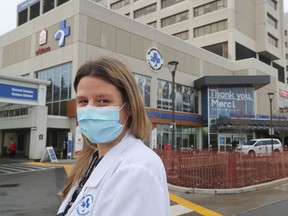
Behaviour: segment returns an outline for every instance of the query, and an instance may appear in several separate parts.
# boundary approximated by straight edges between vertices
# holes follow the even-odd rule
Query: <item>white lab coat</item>
[[[140,140],[135,138],[131,133],[127,132],[122,141],[112,148],[103,158],[94,170],[84,186],[82,190],[66,215],[74,216],[78,215],[83,216],[170,216],[170,203],[168,190],[165,170],[162,162],[160,158]],[[71,198],[74,191],[78,185],[77,183],[70,191],[60,207],[58,213],[63,212]]]

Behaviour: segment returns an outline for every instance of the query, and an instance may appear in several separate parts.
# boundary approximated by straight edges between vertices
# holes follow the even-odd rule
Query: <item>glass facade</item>
[[[39,71],[36,74],[36,78],[44,80],[48,80],[52,82],[51,83],[47,88],[46,100],[46,104],[48,107],[48,115],[55,115],[66,116],[67,106],[67,100],[71,99],[71,91],[72,62],[60,65]]]
[[[146,107],[150,107],[150,89],[151,77],[146,76],[138,74],[134,74],[135,78],[142,96]]]
[[[179,84],[175,84],[175,111],[185,112],[192,113],[198,113],[197,106],[197,96],[196,91],[194,88]],[[157,96],[157,108],[159,109],[172,110],[172,83],[168,81],[158,79]]]
[[[177,143],[177,149],[195,149],[197,145],[198,142],[197,137],[197,128],[193,127],[177,125],[176,127],[175,134],[175,143]],[[159,149],[163,149],[167,147],[165,146],[170,146],[169,148],[171,147],[172,139],[172,133],[170,129],[170,124],[158,124],[157,127],[157,148]]]

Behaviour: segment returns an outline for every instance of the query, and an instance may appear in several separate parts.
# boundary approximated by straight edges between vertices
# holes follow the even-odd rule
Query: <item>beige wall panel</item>
[[[205,74],[206,75],[211,76],[215,76],[219,75],[220,76],[231,75],[233,74],[229,71],[212,63],[206,62],[203,65],[203,70]]]
[[[130,33],[121,29],[117,28],[116,31],[116,51],[119,53],[127,55],[130,55]]]
[[[99,21],[88,17],[87,22],[87,43],[90,44],[101,47],[100,46],[101,44],[101,23]]]
[[[200,76],[200,70],[199,63],[199,59],[196,58],[190,55],[187,55],[187,53],[184,57],[185,67],[184,65],[184,70],[187,74],[191,74],[195,76]]]
[[[146,61],[146,54],[149,48],[153,47],[154,46],[156,45],[153,45],[153,41],[149,40],[150,39],[143,38],[143,49],[145,57],[144,58]],[[160,50],[160,51],[163,56],[163,51]]]
[[[173,59],[179,62],[179,63],[177,67],[177,70],[185,71],[185,54],[182,52],[176,50],[175,53],[175,59]]]
[[[172,60],[176,60],[176,53],[175,49],[173,49],[169,47],[165,47],[164,53],[163,56],[165,66],[168,67],[168,62]]]
[[[87,37],[88,25],[87,21],[88,17],[81,14],[78,14],[73,17],[73,21],[74,25],[73,24],[73,29],[71,29],[71,33],[73,36],[73,42],[76,43],[79,41],[81,41],[87,43]]]
[[[145,60],[146,56],[145,53],[146,53],[143,48],[143,44],[144,38],[140,36],[136,35],[132,33],[130,35],[130,44],[131,42],[130,51],[130,55],[135,58],[142,59],[140,60]]]
[[[103,23],[101,23],[101,47],[105,49],[111,50],[112,51],[116,51],[116,27]]]

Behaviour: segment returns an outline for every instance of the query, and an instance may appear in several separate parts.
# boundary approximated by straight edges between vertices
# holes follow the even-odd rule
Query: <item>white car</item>
[[[235,152],[243,154],[252,156],[259,155],[271,154],[272,152],[272,145],[271,138],[263,138],[259,139],[252,139],[241,145],[237,146],[237,149],[236,147]],[[279,139],[273,139],[273,153],[278,153],[282,152],[282,145]]]

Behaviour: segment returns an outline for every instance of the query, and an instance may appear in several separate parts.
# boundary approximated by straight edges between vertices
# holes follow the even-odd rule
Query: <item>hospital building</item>
[[[136,81],[141,92],[152,127],[150,137],[145,144],[151,148],[161,149],[171,145],[172,107],[172,75],[167,63],[178,61],[174,84],[175,94],[175,145],[172,149],[189,149],[200,150],[209,149],[211,145],[221,146],[235,141],[242,142],[255,137],[269,137],[270,111],[275,117],[274,136],[281,138],[279,122],[276,126],[276,120],[286,123],[285,115],[288,105],[288,94],[286,68],[284,16],[282,0],[119,0],[24,0],[17,5],[17,27],[11,31],[0,36],[0,154],[5,155],[10,141],[16,141],[17,153],[31,159],[40,160],[46,147],[53,146],[58,157],[63,157],[63,149],[70,149],[73,157],[81,146],[81,136],[77,127],[75,93],[72,86],[77,69],[88,60],[92,60],[104,55],[114,57],[127,64],[134,74]],[[273,95],[271,102],[267,94]]]

